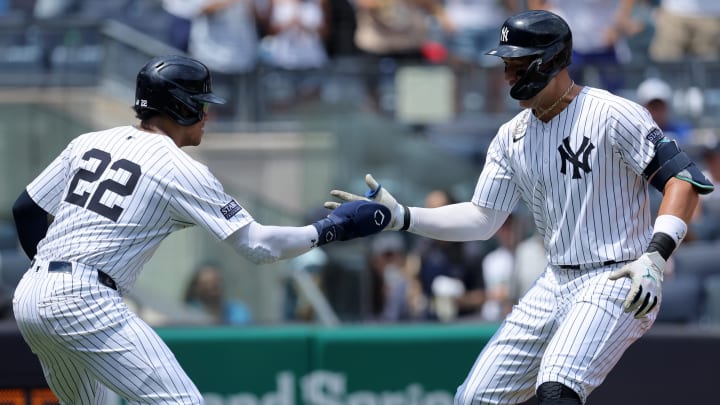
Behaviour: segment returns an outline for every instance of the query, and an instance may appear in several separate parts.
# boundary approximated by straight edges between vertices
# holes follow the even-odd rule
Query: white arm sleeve
[[[225,239],[240,255],[257,264],[264,264],[295,257],[307,252],[313,248],[318,238],[318,234],[314,226],[310,225],[300,227],[282,226],[266,226],[253,221],[235,232]]]
[[[471,202],[465,202],[434,208],[409,207],[411,215],[411,223],[408,231],[423,236],[439,240],[450,241],[463,241],[486,240],[492,237],[505,221],[510,213],[479,206]]]

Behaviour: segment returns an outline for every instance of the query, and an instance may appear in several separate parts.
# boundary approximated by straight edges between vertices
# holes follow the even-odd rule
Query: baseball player
[[[471,201],[435,208],[404,207],[370,175],[365,176],[370,190],[365,197],[334,189],[330,194],[347,201],[366,199],[382,202],[394,215],[387,229],[404,230],[435,239],[462,241],[488,239],[495,233],[521,199],[526,204],[543,239],[548,261],[546,270],[514,308],[479,355],[456,395],[455,404],[517,404],[536,395],[541,405],[582,405],[615,365],[627,348],[652,326],[660,306],[663,270],[669,257],[682,240],[699,194],[710,193],[713,187],[676,143],[666,138],[644,107],[600,89],[575,84],[568,73],[573,36],[564,20],[548,11],[525,11],[512,16],[501,26],[499,45],[487,53],[502,58],[511,95],[524,109],[501,127],[491,143]],[[656,220],[652,225],[648,191],[649,184],[665,193]],[[326,207],[337,207],[337,202],[327,202]]]
[[[182,56],[165,56],[151,59],[138,73],[134,108],[140,123],[82,135],[73,140],[51,164],[28,185],[12,209],[23,249],[34,260],[18,285],[13,300],[15,317],[22,335],[40,361],[49,386],[63,404],[102,404],[107,387],[132,404],[203,404],[202,397],[160,337],[125,305],[121,296],[132,287],[143,266],[166,235],[197,224],[234,247],[239,254],[256,263],[265,263],[297,256],[325,243],[368,235],[381,231],[391,218],[388,209],[378,203],[344,204],[316,223],[300,227],[265,226],[257,222],[234,198],[225,193],[217,178],[205,166],[192,159],[180,148],[201,143],[208,103],[221,104],[224,100],[212,93],[210,72],[201,62]],[[48,215],[54,217],[48,227]]]

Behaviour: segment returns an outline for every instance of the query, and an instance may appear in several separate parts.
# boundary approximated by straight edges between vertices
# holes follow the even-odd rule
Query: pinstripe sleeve
[[[226,194],[220,181],[211,173],[207,167],[188,159],[180,162],[182,167],[175,171],[174,180],[170,185],[174,220],[199,225],[218,238],[223,240],[242,227],[253,221],[252,216],[230,195]]]
[[[62,199],[69,175],[70,167],[70,160],[72,156],[72,152],[75,141],[72,141],[26,188],[29,195],[41,208],[52,215],[56,215],[57,211]]]
[[[508,149],[506,144],[509,139],[507,130],[507,126],[503,126],[489,146],[484,167],[480,175],[473,195],[472,202],[480,206],[500,211],[511,212],[514,208],[519,200],[520,194],[519,190],[513,180],[514,173],[508,156],[506,152]]]
[[[652,118],[647,110],[641,106],[628,100],[621,100],[618,104],[619,108],[610,110],[611,117],[608,134],[614,149],[619,152],[624,162],[629,165],[636,174],[641,175],[655,154],[655,145],[663,136],[662,132]]]

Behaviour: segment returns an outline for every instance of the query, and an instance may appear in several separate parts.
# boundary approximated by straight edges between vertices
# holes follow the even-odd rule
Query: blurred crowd
[[[259,63],[290,69],[318,68],[337,56],[361,54],[373,58],[447,63],[460,70],[471,66],[498,67],[498,61],[483,54],[498,40],[497,27],[509,15],[527,8],[551,10],[563,16],[572,27],[574,39],[573,69],[579,83],[585,66],[596,66],[603,86],[611,90],[622,87],[622,80],[614,66],[631,61],[637,51],[643,51],[655,62],[685,61],[689,59],[717,60],[720,55],[720,5],[714,0],[356,0],[108,0],[101,2],[89,0],[5,0],[0,3],[0,12],[22,11],[36,19],[47,19],[80,16],[120,19],[205,62],[216,71],[237,73],[249,71]],[[639,50],[632,48],[627,42],[638,35],[646,37]]]
[[[20,10],[38,20],[93,15],[99,18],[120,17],[162,41],[207,63],[212,70],[229,74],[250,72],[259,65],[302,71],[317,69],[342,56],[363,56],[381,72],[392,72],[400,63],[445,64],[465,78],[482,69],[485,74],[484,90],[489,101],[504,98],[506,91],[499,60],[483,54],[498,41],[498,27],[507,16],[528,7],[556,11],[570,23],[574,37],[572,73],[580,84],[588,72],[596,74],[600,86],[612,91],[628,90],[621,66],[642,55],[655,64],[720,60],[720,0],[212,0],[0,0],[0,12],[7,15]],[[468,320],[499,322],[546,267],[542,244],[524,212],[516,212],[491,241],[467,243],[438,242],[406,234],[385,232],[352,245],[364,255],[362,266],[349,266],[331,247],[288,264],[288,274],[299,273],[308,277],[286,276],[284,322],[346,321],[351,322],[448,322]],[[720,258],[720,194],[716,192],[703,197],[665,283],[666,311],[660,311],[659,322],[720,322],[720,272],[712,262]],[[663,130],[696,158],[713,182],[720,185],[720,133],[699,131],[689,118],[702,113],[696,88],[675,88],[668,78],[649,76],[629,96],[646,107]],[[209,261],[190,271],[184,303],[189,311],[201,312],[209,324],[253,324],[252,308],[228,294],[228,286],[222,282],[224,268]],[[0,316],[10,318],[10,293],[28,262],[17,248],[10,225],[1,229]],[[447,190],[431,190],[424,205],[431,208],[457,201]],[[382,104],[375,82],[369,79],[368,94],[375,104]],[[503,109],[503,103],[491,102],[484,107],[491,113]]]

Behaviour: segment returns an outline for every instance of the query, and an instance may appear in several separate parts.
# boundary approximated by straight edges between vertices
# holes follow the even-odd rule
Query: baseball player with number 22
[[[158,334],[125,306],[121,295],[132,287],[143,266],[166,235],[197,224],[234,247],[239,254],[256,263],[266,263],[297,256],[325,243],[379,233],[389,222],[391,212],[381,204],[366,201],[343,204],[318,222],[302,227],[266,226],[254,221],[251,215],[229,195],[208,168],[190,158],[181,147],[199,145],[202,139],[208,103],[222,104],[224,100],[212,93],[210,72],[201,62],[182,56],[165,56],[151,59],[138,73],[134,108],[140,123],[82,135],[73,140],[52,163],[29,184],[14,205],[13,211],[22,247],[34,261],[16,288],[13,302],[15,316],[22,335],[40,361],[49,386],[63,404],[87,405],[105,403],[106,386],[131,404],[203,404],[201,395]],[[48,215],[55,217],[48,226]]]
[[[521,199],[527,205],[544,243],[549,265],[508,316],[489,343],[484,348],[456,393],[455,404],[517,404],[536,395],[540,405],[580,405],[603,381],[628,347],[651,327],[660,307],[663,272],[666,262],[685,235],[688,222],[701,194],[711,192],[714,188],[676,143],[666,138],[642,106],[599,89],[575,84],[567,72],[573,42],[569,26],[558,15],[545,11],[525,11],[508,18],[499,30],[500,43],[488,53],[502,58],[511,95],[525,109],[501,127],[491,143],[471,201],[432,209],[403,206],[369,174],[365,177],[370,190],[364,197],[335,189],[330,193],[344,201],[364,200],[377,201],[387,206],[393,214],[389,230],[405,230],[422,236],[451,241],[485,240],[496,232]],[[649,208],[648,185],[658,188],[664,195],[653,227]],[[328,208],[337,208],[338,202],[326,202]]]

